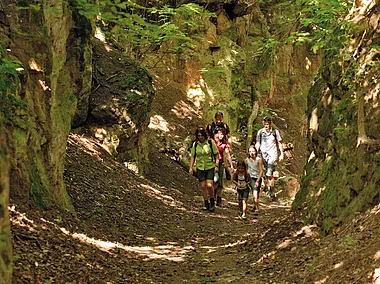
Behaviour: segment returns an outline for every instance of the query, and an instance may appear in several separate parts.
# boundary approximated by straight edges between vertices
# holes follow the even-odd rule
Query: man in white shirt
[[[268,182],[269,190],[269,194],[272,199],[275,199],[274,180],[273,171],[274,173],[277,162],[277,158],[280,162],[284,159],[284,154],[282,142],[282,139],[278,130],[271,127],[272,121],[270,117],[265,117],[263,121],[264,127],[258,131],[256,138],[256,142],[255,146],[257,150],[261,152],[264,170]],[[280,152],[280,156],[278,157],[277,145]]]

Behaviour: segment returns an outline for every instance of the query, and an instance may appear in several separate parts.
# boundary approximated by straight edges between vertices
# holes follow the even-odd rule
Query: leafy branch
[[[206,12],[202,7],[192,3],[183,5],[176,8],[165,6],[160,8],[152,7],[144,7],[133,1],[109,0],[102,0],[98,1],[94,4],[89,0],[77,0],[77,8],[80,14],[90,19],[96,19],[96,24],[102,31],[106,35],[107,41],[112,41],[116,45],[124,50],[128,56],[133,57],[144,65],[148,62],[153,66],[157,65],[157,62],[152,64],[147,55],[150,53],[157,53],[164,46],[164,53],[180,53],[187,49],[195,48],[192,43],[195,38],[196,40],[195,31],[202,26],[202,19],[211,17],[214,14]],[[157,60],[161,60],[163,56],[159,56]]]

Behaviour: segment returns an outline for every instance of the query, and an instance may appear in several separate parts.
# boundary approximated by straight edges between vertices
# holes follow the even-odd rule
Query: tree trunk
[[[257,117],[259,109],[259,105],[258,101],[254,101],[251,114],[248,121],[247,126],[247,140],[246,149],[248,150],[250,145],[252,141],[253,135],[253,123]]]
[[[10,224],[8,208],[9,194],[9,172],[10,166],[9,157],[6,150],[6,139],[3,129],[0,133],[0,283],[11,283],[12,269],[12,252],[11,239]]]

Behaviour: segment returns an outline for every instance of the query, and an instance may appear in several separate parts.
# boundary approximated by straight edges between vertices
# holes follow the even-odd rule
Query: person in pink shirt
[[[230,152],[230,147],[226,139],[226,130],[223,128],[218,128],[215,136],[214,137],[215,142],[218,149],[219,165],[219,174],[218,172],[219,177],[218,182],[214,183],[216,202],[217,207],[222,205],[222,201],[223,183],[224,173],[226,173],[226,178],[231,180],[231,174],[230,170],[233,171],[233,167]]]

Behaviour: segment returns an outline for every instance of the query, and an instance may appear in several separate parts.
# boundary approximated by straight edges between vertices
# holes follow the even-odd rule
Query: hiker
[[[257,134],[256,138],[256,142],[255,146],[258,151],[261,152],[262,159],[265,175],[268,182],[269,195],[274,201],[276,197],[274,185],[275,181],[273,174],[276,168],[277,162],[277,158],[280,162],[283,160],[284,154],[282,142],[282,139],[278,130],[271,127],[273,121],[268,116],[263,119],[264,128],[260,129]],[[278,159],[278,155],[277,144],[280,151],[280,155]]]
[[[232,149],[232,137],[230,133],[230,129],[228,125],[227,124],[223,122],[223,112],[219,111],[218,110],[215,114],[215,121],[208,125],[207,124],[206,130],[207,128],[207,132],[210,138],[215,138],[215,134],[216,135],[219,128],[224,128],[226,132],[226,139],[228,144],[230,148],[230,153]]]
[[[214,140],[208,139],[206,131],[204,128],[197,128],[195,133],[196,139],[191,149],[191,155],[189,167],[189,173],[193,175],[193,169],[194,163],[196,166],[196,175],[200,183],[201,188],[204,201],[204,205],[203,210],[208,210],[212,213],[215,209],[214,188],[213,183],[214,173],[218,172],[219,163],[218,150]]]
[[[259,208],[259,198],[261,183],[261,179],[263,175],[264,171],[263,172],[262,160],[258,155],[258,154],[257,150],[253,144],[249,148],[248,153],[248,157],[245,161],[251,180],[250,186],[252,191],[254,203],[254,207],[253,210],[255,215],[257,215]]]
[[[233,171],[232,161],[229,149],[230,148],[226,140],[226,130],[223,128],[219,128],[216,135],[214,137],[215,142],[218,149],[219,165],[219,179],[217,183],[214,183],[215,194],[216,198],[216,204],[219,208],[222,204],[222,200],[223,182],[224,173],[226,173],[226,179],[229,180],[231,179],[231,174],[230,170]]]
[[[251,181],[251,178],[249,174],[248,175],[247,167],[246,163],[243,161],[238,161],[236,168],[237,168],[233,176],[233,182],[236,186],[237,192],[237,196],[239,209],[239,213],[238,218],[241,219],[247,219],[247,203],[249,195],[249,185]]]

